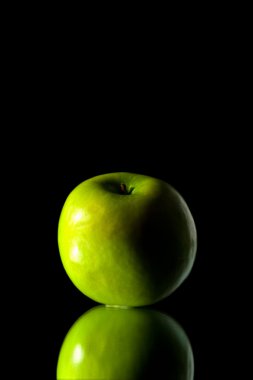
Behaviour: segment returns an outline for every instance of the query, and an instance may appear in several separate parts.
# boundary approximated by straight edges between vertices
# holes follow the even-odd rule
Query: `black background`
[[[105,33],[80,29],[78,24],[70,31],[64,28],[54,28],[54,20],[48,20],[47,28],[42,22],[38,28],[35,19],[33,24],[15,31],[7,46],[3,108],[6,130],[2,140],[3,156],[3,209],[7,208],[6,217],[7,232],[3,237],[6,242],[10,283],[4,287],[8,306],[5,314],[10,324],[7,355],[11,363],[9,369],[32,379],[54,379],[58,354],[65,334],[78,317],[96,304],[78,291],[69,280],[62,267],[57,246],[57,226],[61,208],[70,191],[83,180],[98,174],[120,171],[127,171],[150,175],[166,180],[180,192],[189,206],[195,220],[198,234],[198,248],[196,260],[190,276],[171,296],[153,307],[167,312],[181,324],[191,341],[195,362],[195,380],[227,378],[229,371],[234,372],[242,351],[239,342],[242,326],[238,321],[244,312],[243,299],[247,277],[244,273],[247,260],[243,247],[246,225],[244,217],[239,217],[240,210],[247,207],[246,180],[249,176],[250,139],[247,132],[249,99],[245,96],[247,50],[234,34],[228,36],[225,30],[215,34],[211,23],[205,29],[204,22],[197,28],[191,27],[175,34],[161,30],[154,35],[137,32],[138,38],[123,32],[119,35],[107,26]]]

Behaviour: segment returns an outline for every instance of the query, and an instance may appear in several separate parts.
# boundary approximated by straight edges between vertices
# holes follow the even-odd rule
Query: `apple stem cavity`
[[[126,184],[122,183],[120,185],[120,194],[125,195],[130,195],[132,193],[133,189],[134,188],[130,188],[128,191],[127,188]]]

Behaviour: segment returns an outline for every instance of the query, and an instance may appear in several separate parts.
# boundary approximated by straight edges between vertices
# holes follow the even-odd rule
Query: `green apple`
[[[140,308],[121,309],[99,305],[82,314],[72,326],[67,333],[60,348],[57,364],[57,380],[86,379],[128,380],[155,379],[186,380],[192,380],[194,371],[194,359],[191,344],[183,328],[171,317],[159,311]]]
[[[67,197],[60,214],[58,226],[58,241],[59,251],[63,266],[72,282],[83,294],[97,302],[109,305],[130,306],[140,306],[151,305],[168,296],[184,281],[191,271],[196,256],[197,238],[195,223],[191,213],[184,199],[175,188],[163,180],[146,175],[124,172],[118,172],[98,175],[85,180],[74,188]]]

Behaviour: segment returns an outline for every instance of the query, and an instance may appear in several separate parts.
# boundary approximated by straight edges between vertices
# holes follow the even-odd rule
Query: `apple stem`
[[[128,190],[126,184],[122,183],[120,185],[120,193],[124,195],[130,195],[132,192],[134,188],[132,187],[131,186]]]
[[[125,184],[123,183],[121,183],[120,186],[120,192],[123,194],[127,194],[127,189]]]

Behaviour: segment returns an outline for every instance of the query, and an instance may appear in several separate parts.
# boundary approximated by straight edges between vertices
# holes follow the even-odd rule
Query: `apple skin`
[[[67,274],[75,286],[85,295],[96,302],[109,305],[130,306],[142,306],[154,304],[169,295],[178,288],[190,273],[195,259],[197,247],[197,236],[195,223],[189,208],[181,195],[168,183],[160,179],[145,175],[125,172],[118,172],[99,175],[88,179],[76,186],[67,197],[60,214],[58,226],[58,243],[61,260]]]
[[[140,308],[133,308],[123,309],[99,305],[92,308],[76,320],[67,333],[60,348],[57,364],[57,380],[72,379],[82,379],[139,380],[152,378],[157,379],[184,380],[193,380],[194,370],[194,359],[191,344],[183,328],[170,316],[159,311]]]

